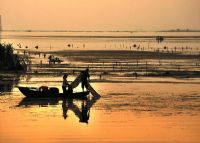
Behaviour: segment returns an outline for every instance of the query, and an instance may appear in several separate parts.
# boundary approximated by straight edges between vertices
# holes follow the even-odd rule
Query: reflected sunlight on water
[[[186,142],[196,142],[199,138],[199,125],[200,97],[199,95],[200,91],[199,84],[177,84],[141,83],[117,83],[113,84],[109,83],[93,83],[94,87],[102,96],[100,100],[98,100],[90,110],[90,116],[88,124],[79,122],[80,120],[74,111],[75,105],[80,109],[83,101],[74,100],[72,106],[68,109],[66,120],[64,117],[63,100],[26,100],[20,92],[16,88],[12,91],[16,91],[10,95],[5,95],[1,96],[1,110],[0,114],[1,128],[1,140],[9,142],[15,141],[20,143],[31,142],[64,142],[67,140],[73,142],[85,142],[89,140],[93,142],[129,142],[147,142],[151,141],[160,142],[171,142],[175,141]],[[57,79],[57,77],[52,77],[52,81]],[[35,86],[40,83],[36,80]],[[66,106],[70,105],[66,101]]]
[[[61,57],[64,62],[60,64],[49,65],[47,58],[40,57],[43,53],[38,56],[37,53],[32,53],[32,64],[31,69],[26,74],[18,75],[2,73],[3,77],[0,82],[0,142],[13,143],[44,143],[87,142],[122,142],[138,142],[143,143],[160,142],[171,143],[175,142],[188,143],[195,143],[199,142],[200,122],[200,90],[199,61],[198,57],[199,47],[199,38],[195,39],[168,39],[159,45],[153,38],[97,38],[63,37],[65,33],[28,33],[30,37],[23,37],[25,33],[3,33],[3,42],[10,42],[15,45],[20,43],[24,46],[29,46],[29,51],[35,51],[35,45],[39,45],[39,50],[35,52],[48,52],[47,55],[54,54]],[[96,99],[90,94],[88,98],[84,100],[44,99],[28,99],[23,96],[16,86],[39,87],[43,85],[51,87],[57,87],[62,93],[62,74],[69,73],[69,82],[71,83],[81,71],[89,66],[90,67],[91,79],[91,83],[94,89],[101,95],[101,99]],[[129,47],[135,45],[148,47],[150,51],[167,45],[171,48],[178,46],[180,51],[182,46],[187,47],[186,56],[182,58],[183,55],[164,55],[162,62],[160,59],[163,55],[159,53],[155,55],[151,53],[129,52]],[[160,75],[150,75],[153,70],[161,71]],[[121,33],[124,36],[132,36],[136,33]],[[74,91],[79,92],[82,90],[80,84]],[[194,55],[191,55],[189,47],[193,48]],[[103,51],[97,51],[83,52],[87,50],[105,50]],[[190,32],[189,36],[198,36],[199,32],[192,35]],[[140,76],[132,76],[136,71]],[[141,32],[136,36],[145,36]],[[150,33],[149,36],[155,36],[155,33]],[[58,52],[48,53],[50,50]],[[66,33],[74,35],[78,33]],[[144,63],[148,61],[148,67]],[[109,35],[114,33],[103,33]],[[183,37],[186,33],[181,33]],[[139,57],[139,66],[137,63]],[[43,64],[39,63],[43,60]],[[168,36],[169,33],[164,33]],[[169,71],[169,73],[164,72]]]

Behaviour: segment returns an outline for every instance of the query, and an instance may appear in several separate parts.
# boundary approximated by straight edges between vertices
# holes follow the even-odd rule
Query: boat
[[[54,88],[53,86],[52,88],[44,87],[46,88],[42,87],[38,88],[24,87],[18,87],[18,88],[23,95],[29,98],[64,98],[81,99],[86,99],[88,94],[90,93],[89,91],[81,92],[75,92],[77,93],[70,92],[65,93],[67,94],[61,93],[60,94],[58,88]]]

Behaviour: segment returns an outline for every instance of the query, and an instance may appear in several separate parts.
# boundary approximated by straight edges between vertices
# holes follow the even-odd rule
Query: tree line
[[[3,70],[20,71],[26,70],[27,66],[23,61],[23,58],[18,54],[14,54],[14,49],[12,45],[13,44],[8,44],[0,43],[0,69]]]

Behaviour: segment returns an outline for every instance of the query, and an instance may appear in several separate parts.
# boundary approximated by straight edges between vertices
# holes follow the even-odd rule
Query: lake
[[[31,56],[32,63],[32,67],[26,74],[0,73],[0,141],[8,143],[19,143],[36,142],[40,143],[89,142],[101,142],[110,143],[117,142],[122,143],[135,142],[145,143],[158,142],[171,143],[175,142],[186,143],[197,143],[200,139],[200,92],[199,61],[198,57],[200,50],[200,32],[109,32],[7,32],[1,32],[1,42],[6,43],[12,43],[18,53],[22,55],[24,50],[33,52]],[[91,70],[91,84],[96,91],[101,95],[101,99],[94,99],[91,93],[87,100],[64,100],[40,99],[34,100],[26,99],[18,89],[17,86],[38,87],[44,85],[51,87],[58,87],[61,92],[62,78],[63,73],[69,73],[69,79],[70,84],[82,70],[89,66]],[[153,76],[153,71],[152,67],[157,70],[161,71],[178,71],[179,73],[195,75],[195,77],[175,76]],[[61,58],[64,63],[48,66],[48,58],[43,58],[43,53],[48,55],[52,54]],[[167,53],[167,50],[162,47],[168,47],[168,52],[174,51],[177,55],[166,58],[168,55],[160,55],[160,53]],[[84,105],[91,105],[88,110],[87,120],[83,120]],[[169,36],[161,43],[157,43],[154,36]],[[157,52],[161,52],[152,56],[145,52]],[[132,76],[132,72],[138,72],[138,78]],[[76,92],[81,91],[81,85],[75,89]],[[135,52],[139,52],[139,57],[135,58]],[[34,52],[41,53],[41,55],[33,54]],[[137,66],[137,59],[139,59],[139,66]],[[148,60],[147,69],[145,64]],[[36,44],[39,48],[35,49]],[[181,67],[179,70],[177,64]],[[102,77],[98,77],[101,73]]]

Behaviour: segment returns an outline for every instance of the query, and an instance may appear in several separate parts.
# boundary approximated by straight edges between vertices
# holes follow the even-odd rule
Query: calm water
[[[10,91],[3,92],[0,97],[1,104],[0,107],[0,125],[1,141],[10,143],[15,142],[21,143],[32,142],[64,142],[68,141],[73,142],[85,142],[89,141],[94,142],[172,142],[198,142],[199,138],[200,124],[199,125],[200,113],[200,87],[198,83],[189,83],[183,80],[181,81],[170,79],[165,79],[167,80],[174,81],[174,83],[167,83],[159,84],[154,78],[154,83],[148,82],[148,79],[144,79],[147,83],[92,83],[93,86],[102,97],[97,100],[93,100],[91,95],[89,101],[82,101],[44,100],[26,100],[16,87],[15,87]],[[24,76],[19,83],[19,85],[37,86],[46,85],[60,87],[61,82],[59,77],[34,76],[27,79]],[[83,102],[94,103],[90,109],[90,114],[88,123],[80,122],[80,117],[81,107]],[[81,90],[79,86],[77,90]],[[74,78],[76,77],[71,77],[70,80]]]
[[[177,50],[181,50],[183,46],[185,48],[187,47],[186,51],[191,52],[191,47],[195,53],[199,54],[200,48],[200,32],[2,32],[1,35],[2,39],[1,42],[6,43],[13,43],[13,44],[17,50],[20,46],[16,46],[20,44],[23,49],[26,46],[28,46],[28,50],[35,50],[35,46],[38,45],[39,47],[39,51],[47,51],[70,50],[129,50],[135,44],[141,48],[143,48],[146,50],[150,50],[161,49],[165,46],[171,49],[177,48]],[[166,38],[164,42],[158,44],[154,37],[155,36],[169,36],[174,38]],[[198,36],[194,39],[193,36]],[[135,38],[131,37],[135,35]],[[177,38],[181,36],[183,38]]]
[[[1,78],[0,91],[0,142],[15,143],[25,143],[29,142],[50,143],[81,142],[139,142],[144,143],[157,142],[174,143],[172,142],[191,143],[198,143],[200,134],[200,78],[193,79],[173,78],[167,77],[163,78],[157,77],[141,77],[137,79],[128,77],[110,77],[109,81],[104,80],[100,81],[96,79],[100,78],[93,74],[91,78],[92,85],[97,92],[101,95],[101,99],[95,99],[91,94],[89,99],[84,101],[78,100],[27,100],[19,91],[16,86],[26,86],[37,87],[43,85],[53,86],[58,87],[61,91],[62,73],[59,74],[59,66],[54,75],[47,72],[43,74],[13,75],[6,78]],[[147,48],[149,44],[154,48],[165,45],[173,47],[175,46],[179,47],[184,46],[192,47],[195,52],[198,52],[200,45],[200,40],[187,38],[185,39],[167,39],[161,45],[151,38],[111,38],[63,37],[67,35],[90,36],[99,36],[104,35],[113,36],[130,36],[134,35],[139,36],[149,36],[160,35],[160,33],[106,33],[102,32],[92,33],[75,32],[67,33],[62,32],[50,33],[48,32],[42,33],[22,32],[2,32],[2,42],[11,42],[18,49],[17,44],[21,43],[22,48],[29,46],[28,50],[35,51],[34,45],[39,45],[39,51],[48,51],[77,49],[78,50],[104,50],[108,49],[114,50],[118,49],[123,50],[129,50],[128,46],[135,44],[143,45]],[[82,122],[82,117],[83,104],[91,104],[88,122]],[[176,36],[182,35],[199,36],[199,33],[161,33],[164,35],[172,34]],[[70,74],[69,81],[75,80],[75,75]],[[80,85],[75,91],[81,91]],[[39,60],[35,59],[35,64],[39,63]],[[50,67],[45,70],[51,70]],[[44,67],[39,70],[43,71]],[[69,48],[68,44],[72,45]]]

